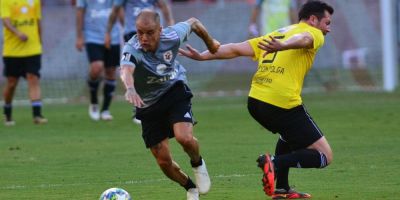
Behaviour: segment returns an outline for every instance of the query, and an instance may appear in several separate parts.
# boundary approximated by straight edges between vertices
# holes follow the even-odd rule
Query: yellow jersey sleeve
[[[317,29],[313,28],[306,31],[308,32],[312,35],[313,39],[313,47],[316,51],[317,50],[322,46],[323,46],[324,42],[324,37],[321,31]]]
[[[254,52],[254,55],[253,60],[258,60],[259,58],[259,54],[260,56],[261,49],[257,47],[257,45],[261,40],[262,42],[262,38],[264,37],[256,37],[258,38],[254,38],[249,40],[248,41]]]

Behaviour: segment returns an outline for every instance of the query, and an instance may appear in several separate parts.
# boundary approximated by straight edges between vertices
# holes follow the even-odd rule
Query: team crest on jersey
[[[156,71],[157,73],[161,75],[163,75],[165,72],[167,68],[168,67],[164,64],[159,64],[158,66],[157,64]]]
[[[26,6],[21,7],[21,10],[20,10],[22,14],[26,14],[28,11],[28,7]]]
[[[172,51],[170,50],[166,52],[163,54],[164,61],[169,62],[171,62],[173,55],[172,56]]]

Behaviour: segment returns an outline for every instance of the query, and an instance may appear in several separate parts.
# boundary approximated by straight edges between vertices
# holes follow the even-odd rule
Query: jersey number
[[[272,54],[272,58],[269,59],[265,59],[261,62],[264,63],[273,63],[275,59],[278,52],[279,51],[275,52],[276,53]],[[283,35],[281,36],[274,36],[275,39],[282,39],[286,36]],[[271,56],[266,56],[269,57]]]

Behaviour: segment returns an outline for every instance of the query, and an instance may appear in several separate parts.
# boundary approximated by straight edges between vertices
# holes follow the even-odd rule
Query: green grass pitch
[[[115,120],[111,122],[92,122],[87,115],[87,105],[80,104],[62,105],[47,105],[44,110],[50,124],[42,126],[32,125],[30,108],[25,106],[15,107],[14,117],[17,123],[15,127],[0,126],[0,199],[59,200],[73,199],[82,200],[98,199],[103,191],[111,187],[122,187],[132,195],[134,200],[186,200],[184,189],[167,179],[158,168],[150,152],[145,148],[141,138],[140,127],[130,122],[131,108],[126,102],[115,102],[112,107]],[[400,92],[391,94],[381,93],[344,93],[304,95],[304,102],[313,117],[328,139],[334,151],[334,162],[325,169],[292,169],[290,175],[290,184],[298,190],[311,193],[316,200],[354,200],[397,199],[400,195],[400,136]],[[202,154],[207,163],[212,182],[212,188],[208,195],[201,196],[201,200],[261,200],[270,199],[263,194],[261,184],[261,172],[256,166],[255,160],[259,154],[268,151],[273,151],[277,137],[261,128],[249,115],[246,108],[246,97],[203,98],[195,96],[193,110],[199,123],[193,131],[200,142]],[[173,157],[187,173],[193,177],[187,156],[175,141],[171,139]]]

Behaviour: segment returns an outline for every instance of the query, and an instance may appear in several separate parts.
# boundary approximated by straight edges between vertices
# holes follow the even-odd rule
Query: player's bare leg
[[[29,96],[31,101],[33,113],[33,122],[36,124],[44,124],[48,122],[48,120],[42,116],[41,109],[42,108],[41,95],[40,80],[38,76],[34,74],[27,73],[26,77],[27,83],[28,81]]]
[[[192,181],[189,177],[189,176],[184,173],[179,166],[175,161],[173,161],[169,146],[168,138],[167,138],[163,140],[163,141],[156,145],[150,148],[151,151],[153,155],[156,159],[157,163],[165,175],[172,180],[178,183],[187,190],[187,199],[194,199],[192,200],[198,199],[198,191],[196,187]]]
[[[18,84],[19,79],[17,77],[13,77],[9,76],[8,78],[7,76],[7,81],[5,87],[4,86],[3,96],[5,104],[4,105],[4,116],[5,114],[4,124],[7,126],[11,126],[15,125],[15,121],[12,120],[12,101],[14,96],[15,90]]]
[[[113,116],[112,116],[110,111],[109,110],[113,96],[116,86],[116,77],[115,73],[116,71],[116,67],[109,67],[105,68],[105,76],[103,92],[103,104],[101,110],[100,117],[102,120],[109,121],[113,119]]]
[[[201,157],[199,151],[199,145],[197,139],[193,135],[193,124],[188,122],[178,122],[180,123],[175,123],[173,127],[175,135],[176,140],[181,144],[184,150],[190,157],[193,170],[196,179],[196,183],[200,194],[205,194],[209,191],[211,186],[211,182],[208,173],[205,161]]]
[[[89,115],[92,120],[97,121],[100,119],[100,111],[98,103],[98,99],[97,94],[100,83],[100,82],[104,68],[104,62],[99,60],[98,61],[94,61],[90,63],[89,76],[88,80],[88,84],[90,91],[90,96]]]

